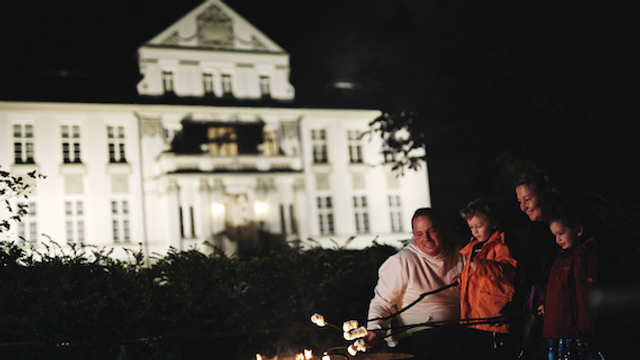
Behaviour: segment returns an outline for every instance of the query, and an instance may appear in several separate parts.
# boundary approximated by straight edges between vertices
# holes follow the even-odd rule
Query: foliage
[[[42,252],[27,252],[14,244],[5,242],[0,245],[0,324],[0,337],[4,343],[44,341],[47,347],[5,351],[0,354],[3,359],[114,359],[120,353],[122,344],[130,359],[188,359],[208,357],[214,354],[228,358],[249,359],[260,353],[270,355],[291,355],[307,347],[319,352],[329,347],[345,345],[340,333],[332,329],[316,328],[309,320],[314,312],[322,312],[331,323],[340,324],[345,320],[356,319],[363,323],[377,277],[377,269],[385,259],[397,250],[393,247],[377,245],[361,250],[311,248],[305,252],[293,249],[267,250],[247,258],[229,257],[217,248],[210,256],[194,250],[182,251],[172,250],[149,267],[142,267],[141,256],[130,262],[112,260],[107,252],[91,246],[76,246],[66,255],[55,242]],[[73,346],[53,349],[53,345],[68,342]]]
[[[13,205],[12,206],[11,199],[28,199],[28,190],[30,190],[31,185],[24,180],[21,176],[15,176],[6,171],[0,170],[0,200],[5,202],[8,217],[0,219],[0,233],[10,230],[11,222],[20,222],[23,216],[28,215],[28,205],[20,203]],[[39,174],[35,170],[28,173],[26,175],[35,180],[47,178],[45,175]]]

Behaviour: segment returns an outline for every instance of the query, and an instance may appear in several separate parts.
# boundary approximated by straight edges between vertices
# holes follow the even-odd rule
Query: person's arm
[[[407,284],[408,273],[405,264],[399,256],[392,256],[380,267],[378,281],[374,291],[374,296],[369,305],[367,329],[371,331],[379,329],[387,329],[390,323],[390,319],[378,319],[387,317],[399,310],[396,305],[401,301]],[[375,331],[370,333],[365,339],[368,345],[377,342],[383,335],[383,331]]]
[[[479,276],[496,280],[496,281],[507,282],[514,280],[516,276],[516,272],[517,260],[511,256],[510,252],[508,247],[502,244],[498,244],[494,249],[495,257],[494,259],[474,259],[472,263],[476,262],[475,267],[476,276]]]

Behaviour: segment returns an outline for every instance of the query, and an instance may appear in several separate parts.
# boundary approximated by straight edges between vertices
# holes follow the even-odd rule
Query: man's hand
[[[380,341],[384,336],[384,334],[382,330],[374,330],[372,331],[368,331],[364,338],[363,338],[366,344],[366,348],[369,349],[376,347],[380,342]]]
[[[451,283],[453,284],[457,282],[457,286],[456,284],[453,288],[457,291],[460,292],[461,290],[461,274],[462,273],[458,274],[453,278]]]

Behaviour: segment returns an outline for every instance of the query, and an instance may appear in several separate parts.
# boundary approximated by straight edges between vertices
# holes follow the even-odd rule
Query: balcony
[[[219,172],[233,173],[250,172],[297,172],[302,171],[302,158],[299,156],[275,156],[253,155],[221,156],[215,156],[207,154],[197,154],[189,155],[170,153],[163,153],[158,159],[161,173],[192,172],[200,172],[204,173]]]

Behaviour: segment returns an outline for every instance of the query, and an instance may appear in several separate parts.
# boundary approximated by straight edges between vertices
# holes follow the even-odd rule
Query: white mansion
[[[128,104],[0,101],[0,170],[23,176],[34,170],[48,177],[38,182],[24,202],[29,205],[29,213],[0,238],[38,245],[48,237],[61,244],[82,243],[115,249],[115,257],[126,258],[125,248],[164,255],[170,247],[184,250],[195,247],[206,252],[205,241],[222,247],[228,254],[241,253],[257,248],[267,237],[273,241],[317,240],[323,246],[343,245],[350,236],[358,235],[349,247],[358,248],[370,245],[373,240],[394,245],[410,236],[410,217],[416,208],[431,205],[426,168],[400,175],[384,163],[380,135],[363,135],[380,112],[372,110],[294,108],[294,90],[289,81],[289,54],[219,0],[208,0],[138,49],[138,60],[142,79],[136,87],[141,98],[156,98],[167,102]],[[171,105],[170,99],[209,97],[247,100],[247,106]],[[268,99],[269,106],[262,106],[261,99]]]

